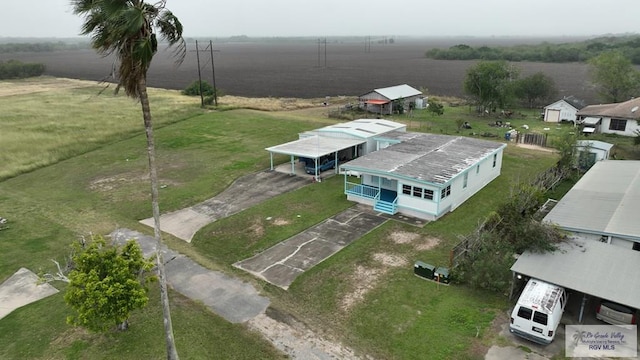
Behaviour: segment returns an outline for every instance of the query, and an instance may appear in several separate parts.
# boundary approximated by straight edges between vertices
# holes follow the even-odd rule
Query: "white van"
[[[530,279],[524,289],[517,303],[512,312],[510,322],[510,332],[516,335],[541,344],[548,344],[553,341],[567,302],[567,295],[564,288],[535,279]]]

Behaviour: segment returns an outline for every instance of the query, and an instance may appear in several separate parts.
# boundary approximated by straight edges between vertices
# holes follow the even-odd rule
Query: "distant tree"
[[[637,95],[640,89],[640,72],[634,69],[630,59],[625,56],[621,51],[615,50],[602,53],[589,61],[591,78],[596,87],[601,99],[605,102],[609,102],[613,103],[625,101]]]
[[[515,82],[515,95],[524,102],[526,103],[529,108],[533,108],[536,105],[540,105],[540,102],[549,100],[557,95],[557,90],[553,79],[547,76],[543,72],[539,72],[524,78],[520,79]]]
[[[200,81],[196,80],[189,85],[181,91],[183,95],[194,96],[200,95],[200,90],[202,87],[202,95],[209,96],[214,95],[214,90],[213,86],[206,81],[202,81],[200,85]]]
[[[108,246],[102,237],[96,237],[90,241],[74,244],[75,251],[72,257],[73,269],[68,276],[70,282],[64,297],[66,302],[77,312],[77,316],[72,316],[67,319],[69,323],[82,326],[93,331],[104,331],[114,328],[125,331],[128,327],[128,319],[132,311],[146,306],[148,299],[148,289],[145,284],[145,275],[151,270],[153,263],[145,259],[138,244],[132,240],[122,247]]]
[[[514,93],[514,89],[513,82],[518,78],[518,71],[514,68],[504,61],[481,61],[476,65],[468,69],[463,85],[465,93],[473,97],[476,102],[479,111],[488,112],[493,111],[497,108],[505,108],[510,102]]]
[[[444,114],[444,108],[443,104],[436,100],[432,98],[431,97],[428,101],[428,103],[427,110],[432,113],[439,116]]]

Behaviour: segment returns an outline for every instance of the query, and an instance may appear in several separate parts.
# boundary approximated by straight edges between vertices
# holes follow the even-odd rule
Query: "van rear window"
[[[529,320],[531,319],[532,314],[532,310],[528,308],[522,307],[520,307],[517,314],[519,318],[520,317]]]
[[[534,313],[533,320],[535,322],[543,325],[547,325],[548,319],[548,318],[547,314],[541,313],[537,311]]]

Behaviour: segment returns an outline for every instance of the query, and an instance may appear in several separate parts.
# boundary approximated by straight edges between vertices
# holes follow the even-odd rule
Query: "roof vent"
[[[638,106],[634,106],[631,110],[632,113],[635,113],[639,108]]]

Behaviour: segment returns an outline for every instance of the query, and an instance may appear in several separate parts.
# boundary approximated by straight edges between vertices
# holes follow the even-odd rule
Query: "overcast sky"
[[[244,0],[226,1],[204,0],[168,0],[167,6],[183,23],[185,37],[224,37],[238,35],[246,35],[251,37],[268,36],[359,36],[374,35],[397,36],[404,35],[427,36],[539,36],[594,35],[632,33],[640,33],[640,18],[638,14],[638,0],[441,0],[323,0],[319,1],[297,0]],[[0,37],[79,37],[81,18],[71,13],[70,0],[0,0]]]

